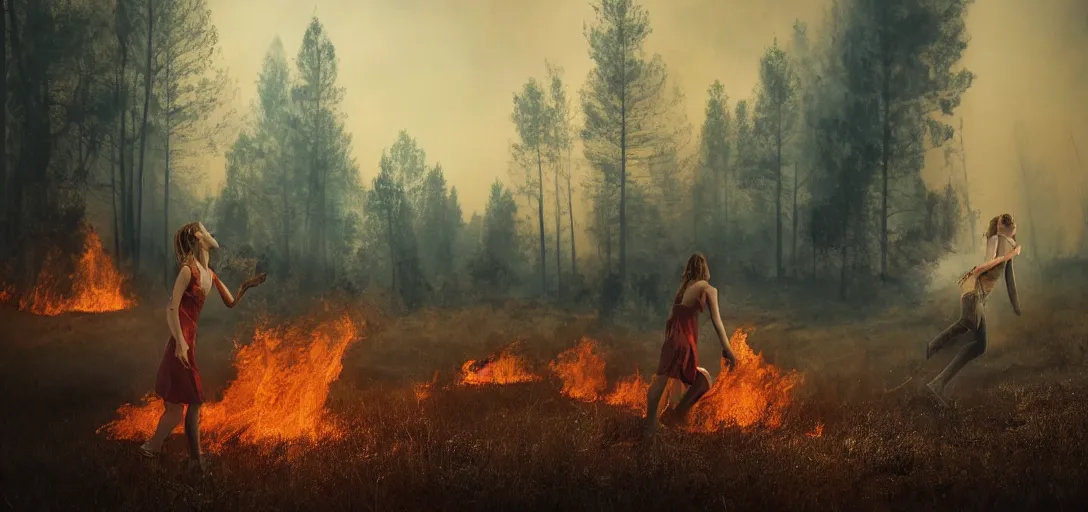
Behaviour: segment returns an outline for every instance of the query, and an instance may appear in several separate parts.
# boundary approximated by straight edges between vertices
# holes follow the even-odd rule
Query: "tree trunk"
[[[817,274],[816,272],[817,260],[816,230],[811,228],[811,224],[814,217],[813,213],[813,209],[814,208],[810,207],[810,231],[812,247],[812,263],[811,270],[812,278],[815,279]],[[826,257],[826,251],[825,254]]]
[[[782,155],[782,133],[783,129],[782,124],[781,103],[776,106],[776,114],[777,120],[776,125],[776,196],[775,200],[776,206],[776,277],[781,280],[783,275],[782,240]]]
[[[541,295],[541,297],[546,297],[547,293],[546,276],[546,247],[545,243],[544,210],[543,202],[544,198],[543,192],[542,163],[541,150],[537,146],[538,176],[538,210],[539,228],[540,250]]]
[[[555,219],[556,241],[556,259],[557,299],[561,298],[563,294],[561,267],[561,211],[560,188],[559,184],[560,180],[560,164],[556,161],[554,170],[555,174],[554,190],[555,194]]]
[[[1028,218],[1028,236],[1031,241],[1031,253],[1026,259],[1034,264],[1039,261],[1042,249],[1037,243],[1037,238],[1032,209],[1031,195],[1029,185],[1030,182],[1026,174],[1019,134],[1019,123],[1014,124],[1014,134],[1018,155],[1018,164],[1020,175],[1025,208]]]
[[[172,261],[170,235],[169,209],[170,205],[170,144],[172,132],[171,120],[173,104],[170,94],[172,55],[167,55],[164,81],[165,87],[165,114],[164,147],[165,152],[164,173],[163,233],[166,258],[164,269],[165,285],[169,287],[173,267],[177,264]]]
[[[793,197],[793,203],[791,212],[792,220],[792,236],[791,259],[791,266],[795,274],[795,278],[800,277],[800,272],[798,268],[798,261],[797,250],[799,215],[797,202],[798,194],[798,166],[795,161],[794,172]]]
[[[118,205],[119,199],[117,191],[117,168],[119,165],[123,169],[124,154],[123,151],[123,144],[124,136],[122,123],[122,127],[119,139],[115,141],[116,153],[116,161],[112,162],[110,168],[111,203],[112,211],[112,218],[114,245],[114,256],[117,260],[118,265],[122,263],[121,242],[122,237]],[[123,70],[118,72],[118,77],[115,86],[115,100],[119,106],[121,103],[121,93],[124,81],[123,74]],[[122,114],[121,121],[123,123],[124,117]]]
[[[880,239],[881,247],[881,280],[885,281],[888,277],[888,188],[889,180],[888,173],[890,157],[891,130],[890,115],[891,106],[890,101],[890,63],[885,60],[883,80],[883,102],[884,106],[883,117],[882,150],[882,180],[881,233]]]
[[[693,241],[694,247],[697,251],[699,247],[699,231],[698,227],[699,221],[699,208],[700,204],[699,197],[699,177],[700,179],[698,167],[694,171],[692,194],[692,213]]]
[[[127,93],[125,72],[127,68],[127,41],[120,41],[121,53],[119,88],[118,99],[119,97],[120,127],[118,143],[119,169],[119,177],[121,188],[119,199],[121,210],[120,226],[121,232],[118,237],[121,242],[120,247],[124,250],[118,253],[119,262],[130,257],[128,224],[129,200],[127,182],[126,164],[127,156],[125,149],[125,144],[127,136],[126,127]],[[120,9],[123,4],[123,0],[118,4]]]
[[[391,279],[391,287],[390,285],[391,294],[395,294],[397,290],[396,271],[396,257],[394,247],[394,238],[392,220],[392,212],[391,209],[387,211],[387,219],[388,241],[390,261]]]
[[[574,228],[574,217],[572,196],[571,175],[572,170],[571,165],[571,150],[568,150],[567,190],[568,200],[568,216],[570,224],[570,228],[571,260],[572,276],[577,276],[577,264],[575,246],[575,242],[576,238]]]
[[[977,219],[971,205],[969,194],[969,189],[967,168],[965,147],[963,130],[963,121],[961,116],[960,123],[960,141],[961,147],[960,152],[964,178],[964,195],[968,216],[971,236],[972,250],[975,251],[977,244]]]
[[[147,34],[145,82],[145,93],[141,127],[139,164],[137,186],[139,196],[136,210],[135,241],[136,250],[134,263],[136,268],[139,269],[142,236],[143,200],[144,192],[143,183],[147,133],[147,128],[152,82],[153,14],[153,0],[147,0],[148,29]]]
[[[623,45],[621,57],[622,65],[620,100],[621,116],[620,123],[620,191],[619,214],[619,245],[619,269],[618,267],[620,293],[618,298],[622,298],[623,291],[626,287],[627,253],[626,190],[627,123],[627,109],[626,96],[627,80],[626,68],[627,58],[625,33],[621,24],[619,35]]]

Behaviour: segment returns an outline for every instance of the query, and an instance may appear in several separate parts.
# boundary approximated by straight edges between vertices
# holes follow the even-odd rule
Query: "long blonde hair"
[[[680,303],[686,290],[691,283],[702,280],[707,280],[709,277],[709,269],[706,258],[702,253],[696,252],[690,256],[685,266],[681,282],[674,299],[674,303]]]
[[[179,267],[187,264],[190,259],[195,257],[195,252],[198,248],[199,242],[196,235],[200,230],[200,226],[199,222],[190,222],[179,228],[174,237],[174,255]]]
[[[984,238],[988,240],[997,234],[1001,226],[1005,226],[1008,230],[1017,227],[1011,214],[1005,213],[994,217],[990,220],[989,225],[985,234]]]

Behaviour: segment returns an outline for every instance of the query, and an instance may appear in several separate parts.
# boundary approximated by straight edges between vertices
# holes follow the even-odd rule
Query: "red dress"
[[[689,307],[679,303],[674,304],[666,325],[666,338],[662,346],[660,356],[657,374],[677,379],[689,386],[695,382],[698,367],[697,358],[698,316],[702,309],[701,303],[697,302]]]
[[[205,300],[205,294],[200,285],[201,274],[195,265],[190,264],[191,276],[189,284],[182,297],[179,306],[179,321],[181,330],[189,348],[187,355],[190,368],[185,368],[175,354],[176,340],[171,336],[160,364],[157,376],[155,390],[156,394],[167,402],[183,404],[201,404],[204,400],[202,385],[196,360],[197,336],[197,322]],[[214,286],[215,275],[211,274]]]

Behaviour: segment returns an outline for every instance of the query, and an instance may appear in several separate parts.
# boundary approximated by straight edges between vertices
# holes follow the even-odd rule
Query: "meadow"
[[[1088,502],[1088,403],[1088,373],[1084,369],[1088,330],[1083,293],[1025,298],[1025,317],[1015,318],[1004,303],[992,306],[991,349],[954,382],[952,409],[938,407],[921,389],[959,347],[924,362],[924,342],[953,318],[954,301],[937,300],[852,321],[742,308],[729,312],[731,318],[750,318],[748,342],[766,368],[799,377],[778,419],[720,425],[711,432],[667,428],[651,441],[640,440],[638,406],[611,405],[602,397],[637,369],[643,377],[654,369],[660,330],[604,329],[592,315],[557,311],[530,301],[392,316],[365,299],[298,308],[292,318],[270,317],[261,305],[229,311],[216,301],[206,307],[200,325],[198,353],[206,388],[223,409],[203,417],[212,471],[204,477],[187,471],[184,437],[175,434],[158,460],[139,457],[134,440],[112,439],[102,427],[117,419],[120,405],[138,402],[151,388],[167,332],[157,303],[117,312],[36,316],[8,305],[1,308],[0,377],[3,381],[0,456],[0,506],[15,510],[639,510],[665,507],[698,510],[948,510],[1075,509]],[[585,337],[592,340],[608,384],[597,399],[578,398],[551,364]],[[535,378],[506,384],[465,385],[465,363],[499,353],[506,346]],[[265,340],[262,336],[317,336],[322,322],[350,318],[350,340],[320,349]],[[700,358],[713,374],[719,374],[712,331],[704,325]],[[249,398],[224,396],[249,384]],[[733,388],[723,399],[760,392]],[[295,322],[296,333],[274,330],[283,322]],[[242,352],[263,343],[265,352]],[[230,409],[250,407],[244,416]]]

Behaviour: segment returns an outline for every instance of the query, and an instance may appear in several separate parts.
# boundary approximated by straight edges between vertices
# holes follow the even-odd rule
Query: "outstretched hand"
[[[735,370],[737,362],[735,356],[731,351],[727,351],[723,350],[722,356],[727,365],[729,370],[731,371]]]
[[[250,288],[255,287],[261,284],[265,281],[267,277],[267,273],[262,273],[248,279],[243,283],[242,287],[246,289]]]

